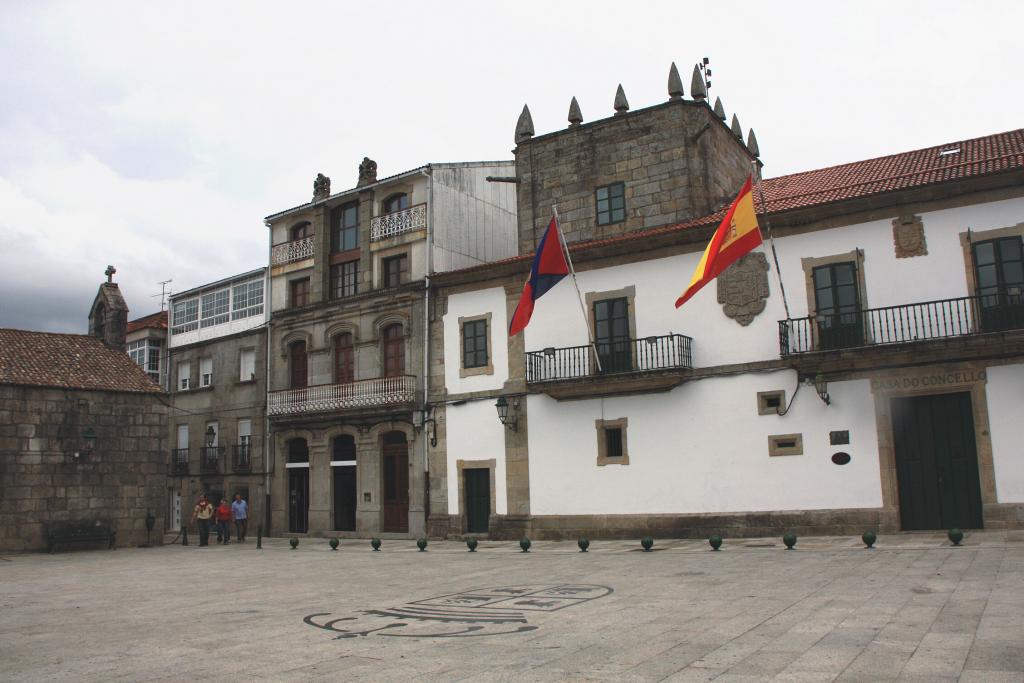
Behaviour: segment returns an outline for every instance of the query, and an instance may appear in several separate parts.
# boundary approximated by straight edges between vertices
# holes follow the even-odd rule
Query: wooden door
[[[308,387],[307,357],[305,341],[298,341],[291,344],[289,348],[290,354],[290,389],[302,389]]]
[[[401,325],[392,325],[384,329],[383,335],[384,339],[383,345],[384,359],[384,376],[389,377],[395,377],[403,375],[405,371],[404,356],[404,349],[405,343],[403,331]]]
[[[491,512],[490,501],[490,470],[486,468],[463,469],[464,483],[464,495],[467,533],[487,533],[489,529],[489,517]]]
[[[980,485],[970,393],[957,393],[892,399],[892,416],[900,505],[901,525],[904,530],[963,528],[981,528],[983,524]]]
[[[333,476],[334,522],[334,529],[340,531],[356,531],[356,465],[332,466]]]
[[[404,434],[395,431],[385,434],[382,454],[383,464],[383,531],[404,533],[408,531],[409,490],[408,449]]]
[[[296,533],[306,533],[308,529],[309,472],[308,467],[299,467],[297,468],[288,468],[289,494],[289,532]]]

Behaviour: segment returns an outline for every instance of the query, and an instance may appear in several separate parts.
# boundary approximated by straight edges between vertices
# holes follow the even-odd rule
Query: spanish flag
[[[677,309],[706,284],[723,272],[727,267],[763,242],[757,220],[751,191],[752,183],[749,175],[742,188],[726,214],[705,250],[687,289],[674,303]]]

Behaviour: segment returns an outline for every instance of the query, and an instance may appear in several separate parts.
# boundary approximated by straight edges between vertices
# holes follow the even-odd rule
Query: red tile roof
[[[1024,169],[1024,128],[1012,131],[830,167],[766,179],[761,182],[769,214],[822,205],[996,173]],[[727,205],[715,212],[683,222],[596,240],[576,242],[569,245],[571,253],[689,229],[717,224],[724,217]],[[526,254],[451,272],[467,272],[488,268],[497,264],[532,260],[533,254]],[[755,203],[759,213],[764,209],[755,189]]]
[[[9,384],[78,389],[144,393],[161,393],[162,389],[124,352],[107,347],[97,338],[84,335],[61,334],[0,328],[0,384]]]
[[[127,327],[127,332],[130,333],[142,329],[150,328],[163,329],[167,329],[168,320],[167,311],[162,311],[157,313],[151,314],[128,322]]]

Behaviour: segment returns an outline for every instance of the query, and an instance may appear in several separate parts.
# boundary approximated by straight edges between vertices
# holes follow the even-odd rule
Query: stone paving
[[[372,552],[366,541],[344,541],[336,553],[322,539],[305,539],[295,551],[282,539],[267,540],[259,552],[251,540],[244,544],[12,555],[0,557],[0,680],[182,680],[213,677],[247,680],[498,681],[506,680],[723,681],[1024,681],[1024,531],[970,532],[961,547],[952,547],[940,533],[880,536],[877,549],[867,550],[854,538],[801,538],[792,552],[777,539],[728,539],[719,553],[699,541],[658,539],[651,553],[643,553],[637,542],[595,541],[585,555],[570,543],[538,542],[525,554],[515,543],[482,541],[476,554],[455,542],[434,542],[421,554],[410,540],[386,540],[382,552]]]

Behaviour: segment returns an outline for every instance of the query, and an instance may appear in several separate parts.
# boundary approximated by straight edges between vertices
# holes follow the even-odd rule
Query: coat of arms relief
[[[914,215],[905,215],[892,220],[895,252],[896,258],[904,258],[928,255],[923,224],[921,217]]]
[[[717,279],[717,301],[722,304],[725,315],[743,326],[749,325],[765,308],[769,294],[768,275],[769,266],[765,254],[760,252],[752,252],[745,255],[726,269]]]

